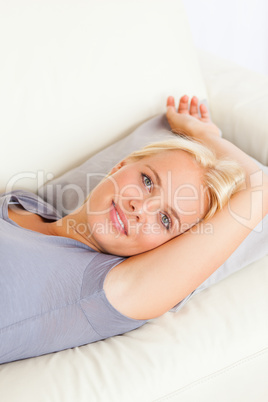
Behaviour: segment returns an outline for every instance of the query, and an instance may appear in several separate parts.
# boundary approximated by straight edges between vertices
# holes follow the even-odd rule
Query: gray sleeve
[[[139,327],[146,323],[149,320],[137,320],[126,316],[113,307],[106,296],[103,286],[105,278],[109,271],[121,262],[125,260],[125,258],[103,254],[97,254],[93,261],[93,267],[88,267],[85,273],[81,293],[81,306],[91,325],[100,336],[104,338],[124,333]],[[91,276],[93,275],[98,284],[98,291],[93,293],[90,291],[91,283]]]

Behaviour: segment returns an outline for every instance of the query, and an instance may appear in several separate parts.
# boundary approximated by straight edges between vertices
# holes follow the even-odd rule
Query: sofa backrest
[[[0,28],[2,40],[1,49],[0,133],[3,140],[1,151],[1,169],[0,190],[21,188],[35,191],[46,180],[56,176],[82,162],[95,152],[127,134],[143,121],[165,110],[166,97],[171,94],[178,97],[186,93],[205,98],[206,92],[192,40],[187,18],[181,0],[101,0],[81,0],[76,2],[69,0],[15,0],[1,4]]]

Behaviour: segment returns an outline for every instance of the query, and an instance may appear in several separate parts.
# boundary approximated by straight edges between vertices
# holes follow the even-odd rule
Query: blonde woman
[[[200,106],[200,118],[198,112],[198,99],[193,96],[188,110],[188,97],[184,96],[180,100],[177,112],[173,96],[167,99],[167,118],[173,132],[180,134],[177,139],[153,144],[133,153],[115,166],[107,177],[94,189],[81,207],[63,218],[48,204],[33,194],[21,191],[4,194],[0,199],[0,267],[1,271],[0,308],[0,363],[31,357],[93,342],[132,330],[165,313],[191,293],[215,271],[237,248],[268,212],[268,178],[258,167],[251,158],[228,141],[220,138],[218,129],[210,120],[205,105]],[[259,196],[251,197],[256,190]],[[205,224],[210,230],[203,231]]]

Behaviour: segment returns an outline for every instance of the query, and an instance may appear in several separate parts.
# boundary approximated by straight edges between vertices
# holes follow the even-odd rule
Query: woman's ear
[[[111,169],[110,174],[113,174],[120,170],[122,167],[126,165],[126,160],[123,160],[120,162]]]

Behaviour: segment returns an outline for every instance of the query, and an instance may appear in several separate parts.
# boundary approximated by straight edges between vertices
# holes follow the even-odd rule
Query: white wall
[[[229,59],[247,68],[261,73],[268,74],[268,0],[183,0],[189,19],[195,43],[197,47],[215,54],[224,58]]]

